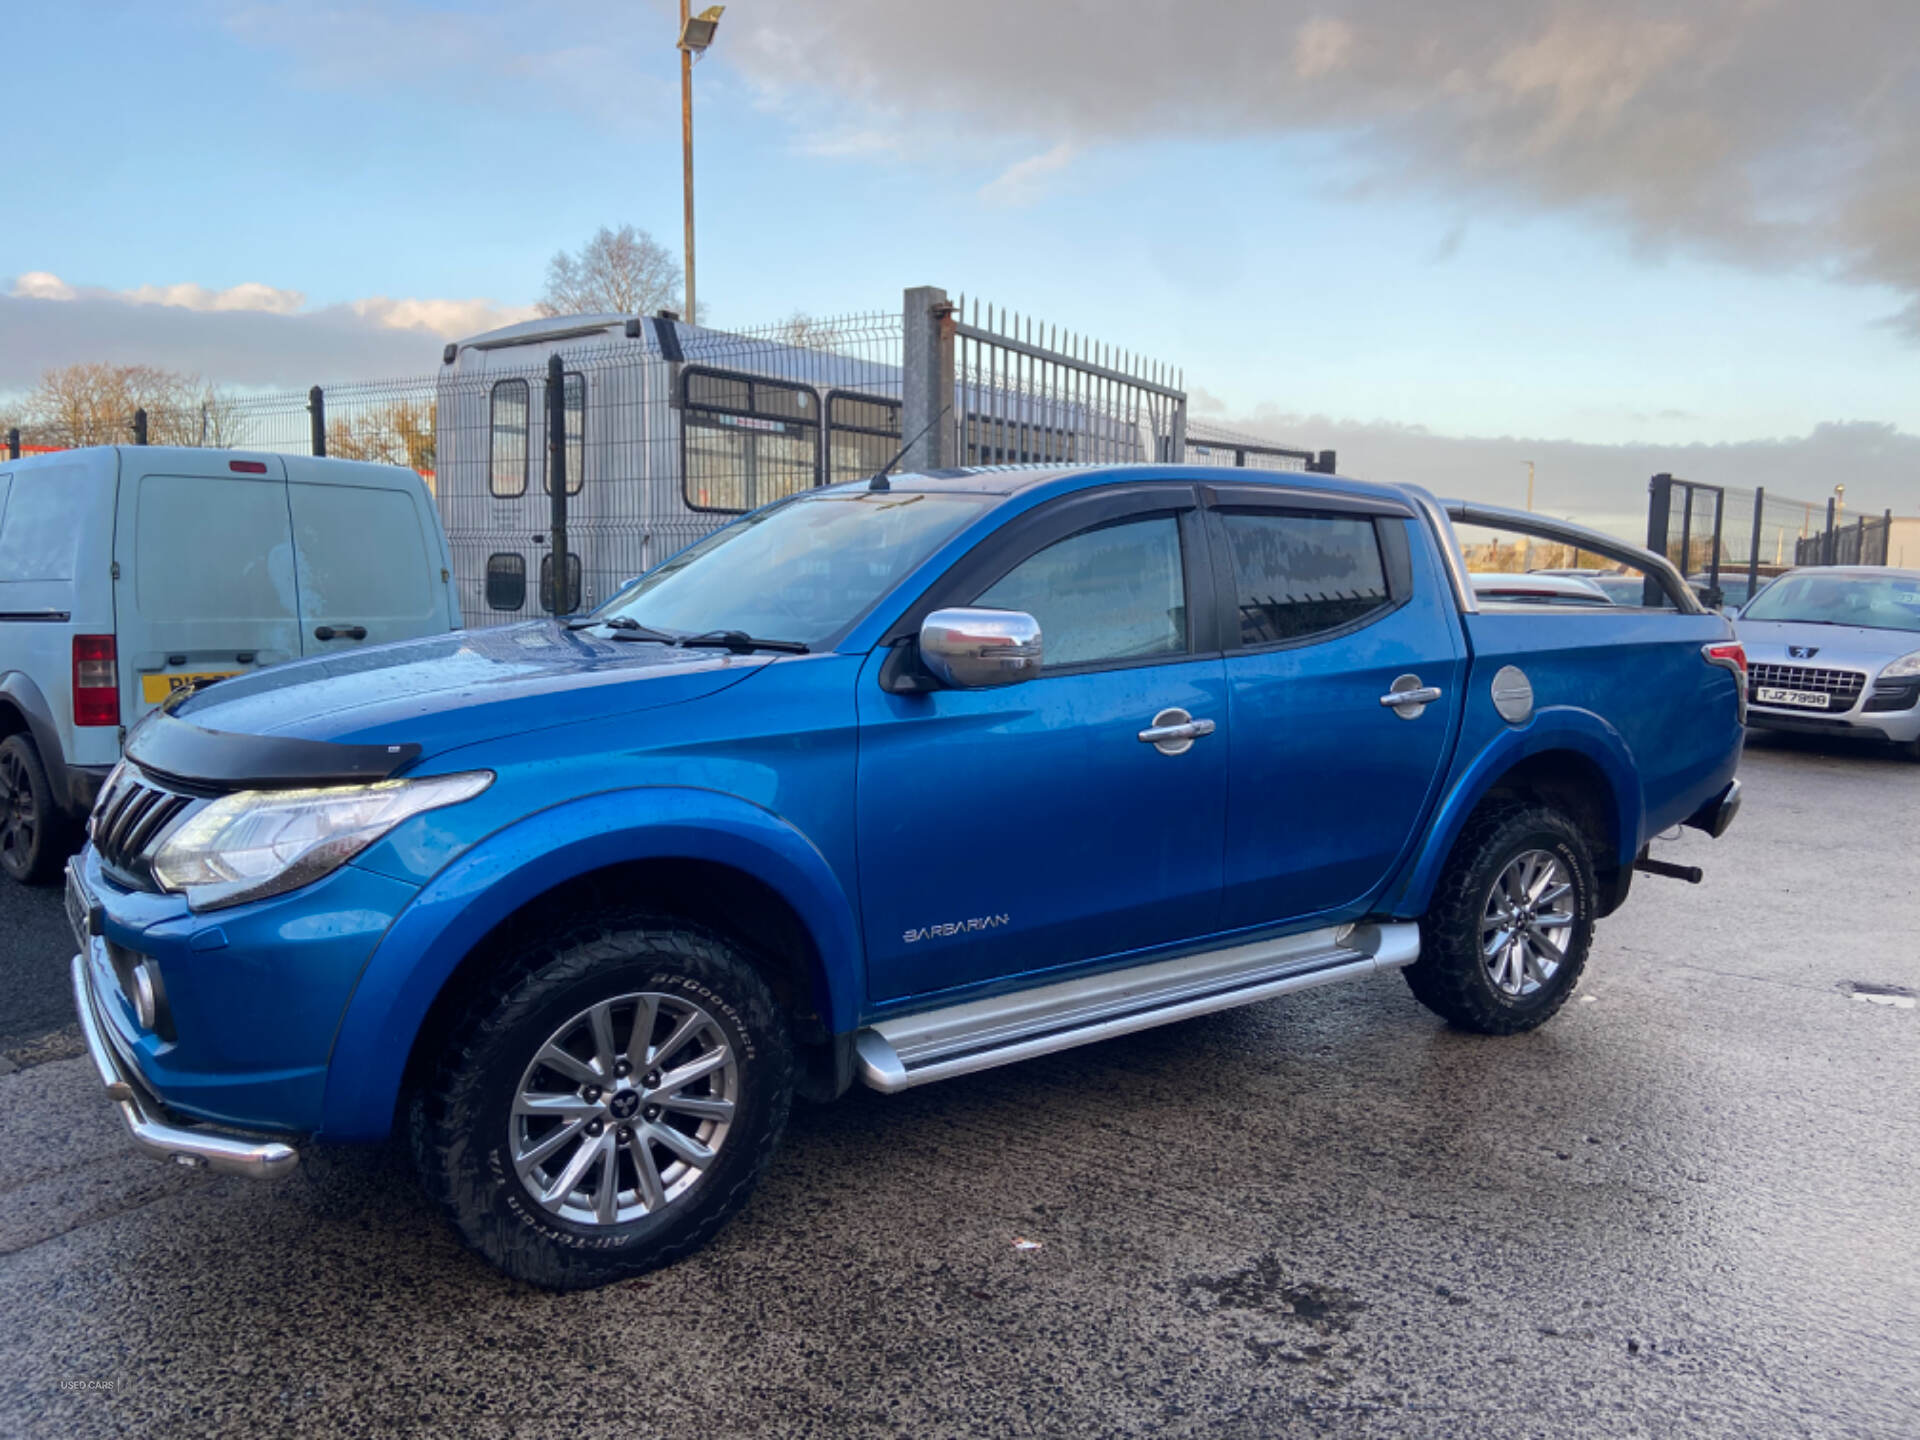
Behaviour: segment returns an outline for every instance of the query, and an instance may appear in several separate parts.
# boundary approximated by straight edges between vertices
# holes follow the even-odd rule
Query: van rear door
[[[444,539],[424,485],[415,473],[390,466],[297,458],[289,460],[289,500],[293,522],[302,648],[310,656],[454,629],[448,559]]]
[[[117,615],[123,722],[128,726],[193,678],[229,675],[296,658],[301,654],[292,543],[284,465],[277,455],[133,447],[124,450],[115,539]]]

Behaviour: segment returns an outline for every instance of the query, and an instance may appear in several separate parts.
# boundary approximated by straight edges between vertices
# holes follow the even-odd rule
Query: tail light
[[[1704,646],[1704,654],[1708,663],[1736,668],[1743,678],[1747,675],[1748,662],[1743,644],[1738,641]]]
[[[118,726],[120,715],[115,636],[111,635],[75,635],[73,639],[73,713],[75,726]]]
[[[1743,644],[1735,641],[1702,646],[1702,657],[1708,665],[1725,669],[1735,675],[1737,684],[1737,709],[1740,722],[1745,725],[1748,693],[1748,663]]]

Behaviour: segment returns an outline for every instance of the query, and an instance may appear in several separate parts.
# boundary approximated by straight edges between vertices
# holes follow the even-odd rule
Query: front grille
[[[116,877],[138,888],[153,889],[149,852],[162,834],[192,803],[192,798],[156,786],[131,764],[123,763],[114,773],[98,799],[89,824],[89,835],[104,867]]]
[[[1860,671],[1760,662],[1749,662],[1749,682],[1753,688],[1765,687],[1825,693],[1833,697],[1832,709],[1850,709],[1864,689],[1866,675]]]

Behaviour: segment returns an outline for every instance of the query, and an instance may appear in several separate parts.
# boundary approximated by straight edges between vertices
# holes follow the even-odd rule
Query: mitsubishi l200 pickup
[[[793,1094],[830,1099],[857,1083],[888,1092],[1332,982],[1396,968],[1424,1005],[1458,1028],[1508,1035],[1546,1022],[1578,984],[1597,922],[1622,904],[1652,836],[1680,823],[1720,834],[1737,810],[1745,661],[1729,627],[1664,559],[1577,528],[1437,502],[1416,487],[1149,465],[944,471],[816,488],[738,519],[631,583],[591,615],[396,643],[184,690],[134,729],[68,874],[77,1006],[94,1064],[140,1148],[182,1163],[260,1177],[289,1171],[304,1144],[408,1138],[425,1182],[467,1241],[504,1272],[555,1289],[597,1284],[688,1255],[741,1206],[781,1136]],[[1449,517],[1557,535],[1647,575],[1643,605],[1502,605],[1475,598]]]

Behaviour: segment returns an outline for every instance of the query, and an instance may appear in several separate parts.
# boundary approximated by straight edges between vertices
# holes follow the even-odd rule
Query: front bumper
[[[110,1099],[114,1102],[137,1147],[149,1154],[187,1166],[254,1178],[273,1178],[290,1172],[298,1164],[298,1151],[278,1140],[248,1140],[207,1129],[167,1123],[162,1107],[140,1083],[135,1070],[115,1051],[109,1037],[114,1033],[98,1011],[87,956],[75,954],[70,968],[77,1011],[88,1052]]]
[[[1823,715],[1816,712],[1796,712],[1749,705],[1748,721],[1750,727],[1810,735],[1825,735],[1902,744],[1920,739],[1920,710],[1869,712],[1860,708]]]

